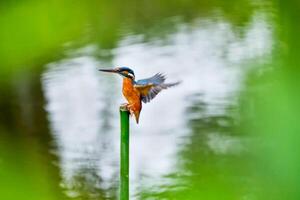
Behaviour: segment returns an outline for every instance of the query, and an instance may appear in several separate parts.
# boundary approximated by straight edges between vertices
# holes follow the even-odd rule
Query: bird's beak
[[[114,73],[118,73],[120,71],[117,69],[99,69],[99,71],[106,72]]]

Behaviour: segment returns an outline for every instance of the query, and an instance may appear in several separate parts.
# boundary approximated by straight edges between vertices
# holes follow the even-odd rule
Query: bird
[[[166,78],[164,74],[160,73],[156,73],[156,74],[149,78],[138,80],[136,82],[134,71],[128,67],[118,67],[111,69],[99,69],[99,71],[113,73],[121,75],[123,78],[122,92],[128,103],[122,105],[129,111],[131,115],[134,115],[137,124],[139,123],[139,119],[142,108],[142,102],[147,103],[156,97],[158,93],[159,93],[163,90],[180,84],[180,81],[175,82],[171,83],[165,83]]]

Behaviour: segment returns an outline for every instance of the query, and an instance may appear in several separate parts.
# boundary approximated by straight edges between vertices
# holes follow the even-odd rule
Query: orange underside
[[[139,118],[140,112],[142,108],[141,97],[140,93],[134,86],[131,79],[127,78],[124,78],[123,81],[123,87],[122,91],[125,98],[127,99],[128,103],[128,108],[131,114],[134,114],[137,124],[139,122]]]

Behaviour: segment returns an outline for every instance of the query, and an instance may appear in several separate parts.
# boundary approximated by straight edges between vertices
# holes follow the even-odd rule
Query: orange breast
[[[133,85],[132,80],[128,78],[124,78],[123,81],[123,94],[127,100],[130,104],[140,102],[140,96],[139,91],[135,89]]]
[[[129,104],[130,111],[132,114],[133,112],[135,116],[138,123],[139,118],[139,114],[141,110],[142,106],[140,93],[139,92],[134,86],[132,80],[128,78],[124,78],[123,81],[123,86],[122,91],[124,96],[127,100]]]

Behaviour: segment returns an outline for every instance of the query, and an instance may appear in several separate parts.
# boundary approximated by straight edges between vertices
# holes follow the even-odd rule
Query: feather
[[[141,94],[141,99],[144,103],[148,103],[149,102],[154,98],[156,97],[156,95],[164,89],[178,85],[181,82],[169,83],[164,83],[166,79],[164,75],[160,73],[158,73],[153,76],[147,79],[142,79],[135,82],[134,86]]]

